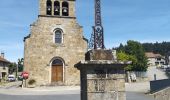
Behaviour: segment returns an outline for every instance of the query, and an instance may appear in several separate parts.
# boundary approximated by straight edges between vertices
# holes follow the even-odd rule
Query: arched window
[[[51,0],[47,0],[46,5],[46,11],[47,15],[52,15],[52,4]]]
[[[68,1],[67,3],[66,1],[62,3],[62,16],[69,16],[69,6]]]
[[[60,3],[58,1],[54,1],[54,15],[60,15]]]
[[[62,32],[60,30],[56,30],[55,33],[55,43],[59,44],[62,43]]]

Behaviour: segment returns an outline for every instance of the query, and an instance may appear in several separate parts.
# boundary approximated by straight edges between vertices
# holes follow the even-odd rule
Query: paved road
[[[80,100],[80,96],[79,94],[75,94],[59,95],[6,95],[0,94],[0,100]],[[127,92],[127,100],[155,100],[150,97],[146,95],[140,93],[132,92]]]
[[[10,96],[12,95],[4,95],[0,94],[0,100],[80,100],[79,97],[79,95],[78,94],[68,95],[35,95],[37,96],[33,95],[35,96],[29,95],[26,96],[22,95],[23,96],[16,95]]]
[[[23,89],[19,88],[16,88],[16,85],[11,85],[12,83],[5,87],[1,87],[0,90],[0,100],[80,100],[80,87],[65,87],[67,86],[61,87],[50,87],[32,88],[27,88]],[[126,94],[127,100],[155,100],[150,96],[143,94],[146,93],[149,88],[149,86],[148,82],[143,82],[145,83],[136,83],[126,84]]]
[[[126,95],[127,100],[154,100],[153,97],[152,97],[148,95],[142,94],[144,93],[132,92],[127,92]]]
[[[33,95],[35,96],[31,95],[4,95],[0,94],[0,100],[81,100],[78,98],[80,98],[78,94],[68,95]]]

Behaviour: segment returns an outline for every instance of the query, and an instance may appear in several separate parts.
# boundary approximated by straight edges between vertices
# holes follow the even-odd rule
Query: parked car
[[[16,80],[15,76],[13,75],[8,75],[7,80],[7,81],[12,82]]]
[[[163,71],[167,71],[166,70],[168,67],[168,65],[161,65],[160,69],[161,68]]]
[[[166,70],[166,72],[170,72],[170,67],[167,67]]]

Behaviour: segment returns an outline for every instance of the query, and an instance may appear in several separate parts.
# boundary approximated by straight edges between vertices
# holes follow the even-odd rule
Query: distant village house
[[[161,56],[163,55],[152,53],[154,52],[146,52],[145,54],[148,59],[148,65],[151,66],[155,66],[159,67],[165,64],[165,57]]]
[[[1,53],[0,60],[0,79],[5,79],[5,78],[8,74],[8,64],[10,64],[10,62],[4,58],[4,53]]]

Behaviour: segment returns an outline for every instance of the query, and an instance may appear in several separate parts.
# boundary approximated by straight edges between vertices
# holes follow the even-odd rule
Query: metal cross
[[[104,45],[104,38],[103,29],[101,17],[101,11],[100,0],[95,0],[95,26],[93,26],[93,32],[91,37],[90,44],[89,45],[91,49],[104,49],[105,48]]]

